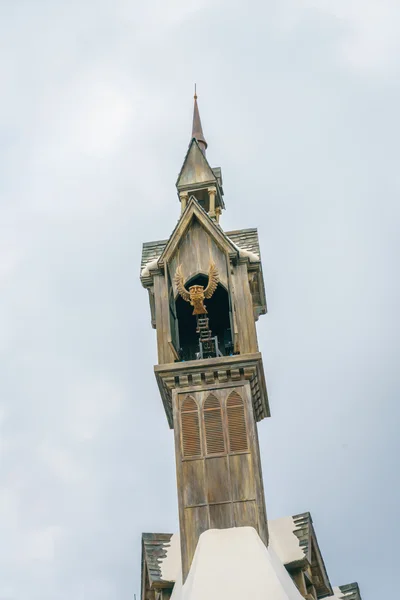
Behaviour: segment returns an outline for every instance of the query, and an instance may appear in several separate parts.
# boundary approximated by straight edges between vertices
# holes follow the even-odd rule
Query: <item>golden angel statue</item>
[[[176,285],[179,293],[184,300],[191,303],[189,304],[194,307],[192,315],[197,315],[208,314],[203,301],[212,297],[217,287],[219,280],[219,276],[218,271],[214,262],[210,262],[208,277],[208,284],[206,288],[200,285],[196,285],[190,286],[188,291],[184,285],[184,278],[182,272],[181,265],[179,265],[176,271],[174,279]]]

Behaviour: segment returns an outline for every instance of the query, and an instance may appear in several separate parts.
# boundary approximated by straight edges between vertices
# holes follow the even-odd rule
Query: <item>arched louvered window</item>
[[[248,450],[248,446],[245,415],[243,399],[235,390],[228,397],[226,406],[227,410],[228,431],[230,452],[239,452]]]
[[[225,453],[225,448],[223,428],[222,413],[219,400],[212,394],[210,394],[205,401],[203,409],[206,446],[207,455],[220,454]]]
[[[187,396],[184,401],[181,408],[181,429],[183,456],[184,458],[200,456],[201,452],[200,430],[199,423],[199,413],[197,404],[193,397]]]

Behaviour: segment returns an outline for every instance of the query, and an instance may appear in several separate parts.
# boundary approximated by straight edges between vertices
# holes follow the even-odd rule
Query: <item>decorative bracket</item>
[[[197,360],[159,365],[154,366],[155,374],[164,406],[168,422],[171,430],[174,426],[173,422],[172,391],[175,389],[188,388],[192,389],[201,388],[233,382],[250,381],[255,420],[258,421],[270,416],[269,405],[262,361],[261,353],[227,356],[202,360]]]

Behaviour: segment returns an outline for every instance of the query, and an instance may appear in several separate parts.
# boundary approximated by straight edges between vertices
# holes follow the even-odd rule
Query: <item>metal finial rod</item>
[[[205,140],[204,134],[202,128],[198,105],[197,100],[197,86],[195,83],[194,96],[194,104],[193,117],[192,134],[192,138],[196,139],[201,151],[204,153],[207,147],[207,143]]]

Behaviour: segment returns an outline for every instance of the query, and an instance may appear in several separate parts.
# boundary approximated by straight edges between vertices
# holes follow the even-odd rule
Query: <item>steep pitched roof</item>
[[[194,138],[200,143],[207,149],[207,142],[206,142],[202,127],[199,110],[197,100],[197,95],[195,92],[194,101],[193,123],[192,128],[192,138]]]
[[[177,179],[176,186],[179,190],[192,186],[195,184],[204,185],[211,184],[218,185],[218,181],[206,157],[202,151],[196,139],[194,137],[191,141],[182,166]]]

